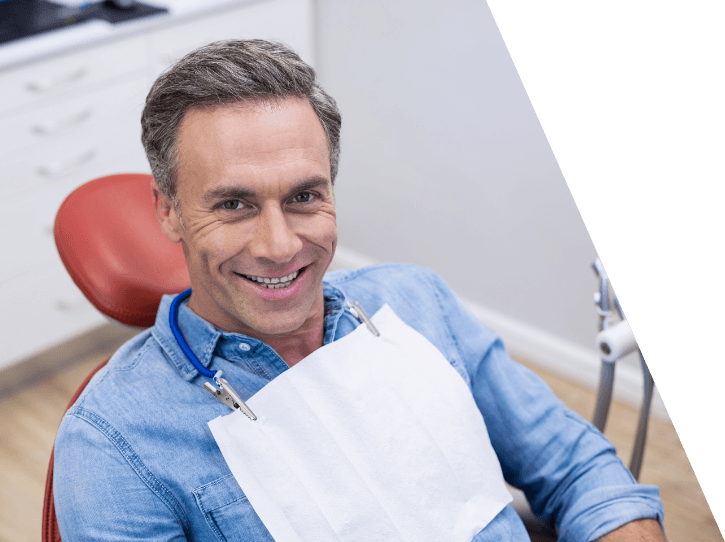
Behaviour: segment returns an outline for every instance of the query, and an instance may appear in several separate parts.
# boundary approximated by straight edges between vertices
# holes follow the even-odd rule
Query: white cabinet
[[[100,44],[90,44],[84,49],[0,72],[0,162],[0,279],[0,369],[104,323],[104,317],[84,299],[63,268],[52,239],[53,218],[64,198],[75,188],[93,178],[113,173],[150,171],[140,141],[140,116],[151,81],[174,61],[199,46],[216,40],[235,38],[272,38],[292,46],[306,61],[313,63],[314,49],[312,0],[269,0],[234,4],[181,19],[170,17],[141,32]]]
[[[51,59],[43,62],[35,63],[0,74],[0,94],[3,98],[0,108],[0,114],[22,111],[61,97],[81,92],[85,89],[143,69],[144,58],[147,47],[147,36],[137,36],[119,41],[115,41]]]
[[[0,159],[4,165],[0,185],[0,208],[5,206],[11,196],[45,189],[67,181],[85,182],[98,169],[97,165],[113,158],[133,152],[143,156],[143,150],[140,141],[140,117],[147,88],[146,72],[127,75],[126,80],[113,80],[107,85],[89,90],[79,90],[76,94],[0,120],[2,124],[2,144],[0,148]]]

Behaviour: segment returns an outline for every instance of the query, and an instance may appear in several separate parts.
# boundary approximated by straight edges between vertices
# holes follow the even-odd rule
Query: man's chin
[[[286,334],[291,334],[297,331],[305,325],[310,315],[310,311],[307,311],[303,314],[280,314],[276,315],[268,313],[256,318],[243,319],[244,327],[248,328],[247,335],[262,339],[266,336],[274,337],[278,338]]]

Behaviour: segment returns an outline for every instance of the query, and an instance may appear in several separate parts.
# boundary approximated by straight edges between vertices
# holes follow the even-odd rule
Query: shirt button
[[[239,346],[240,350],[246,352],[250,351],[251,350],[251,346],[249,344],[245,343],[240,343]]]

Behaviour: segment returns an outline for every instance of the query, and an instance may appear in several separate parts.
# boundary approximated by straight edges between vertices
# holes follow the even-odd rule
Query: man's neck
[[[321,287],[319,294],[303,324],[295,330],[278,334],[269,334],[260,332],[245,325],[235,329],[227,329],[219,323],[203,316],[198,308],[193,306],[193,297],[186,306],[199,316],[222,330],[243,334],[261,341],[273,349],[285,362],[290,368],[323,345],[325,329],[324,322],[325,310],[323,292]]]
[[[274,350],[285,362],[290,368],[319,348],[323,345],[324,333],[324,319],[312,329],[304,329],[309,321],[303,326],[291,334],[285,334],[284,337],[269,336],[264,342]]]
[[[275,351],[285,362],[290,368],[323,345],[325,328],[324,323],[325,310],[323,293],[321,288],[318,298],[313,305],[305,322],[296,330],[280,334],[264,334],[252,331],[248,335],[261,340]]]

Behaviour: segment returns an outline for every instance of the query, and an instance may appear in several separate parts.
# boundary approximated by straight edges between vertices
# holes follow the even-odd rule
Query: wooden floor
[[[42,502],[47,464],[55,433],[66,404],[79,384],[96,364],[107,358],[110,353],[102,352],[65,373],[47,380],[34,387],[6,398],[0,404],[0,526],[0,540],[8,542],[36,542],[40,541]],[[723,540],[672,425],[652,418],[640,482],[659,485],[666,510],[665,522],[668,541],[715,542]],[[612,408],[607,434],[617,447],[621,456],[628,465],[632,442],[637,420],[637,410],[617,402]],[[591,391],[536,369],[566,404],[586,418],[591,418],[595,394]]]

